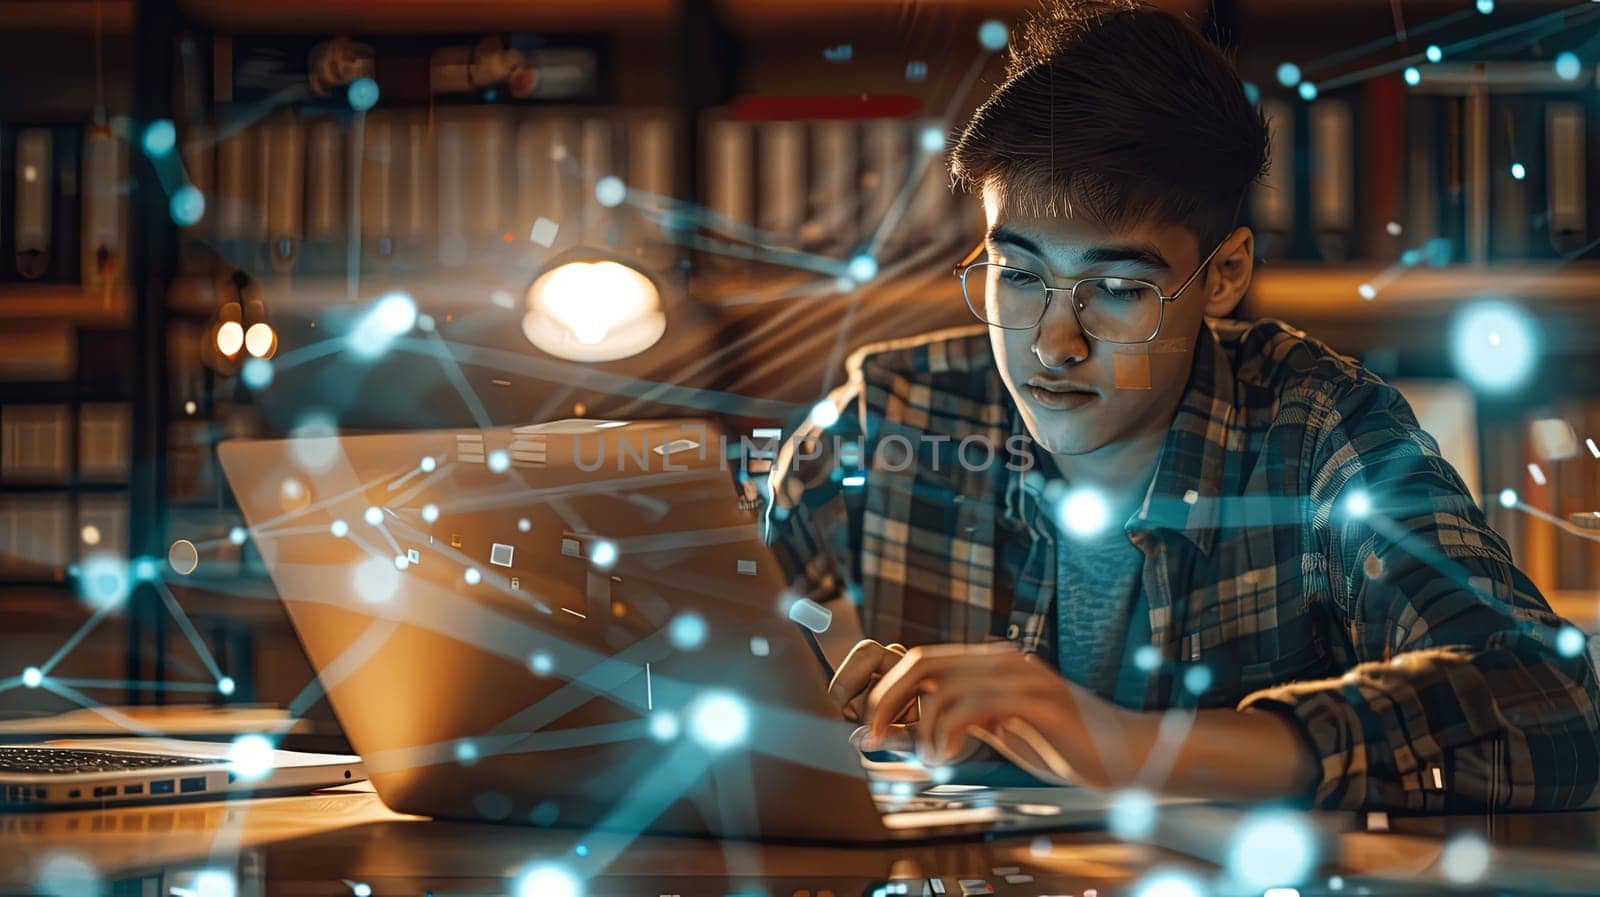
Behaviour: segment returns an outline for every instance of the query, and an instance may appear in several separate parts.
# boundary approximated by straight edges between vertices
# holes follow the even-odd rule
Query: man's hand
[[[913,730],[919,758],[929,765],[948,765],[964,753],[967,734],[987,743],[1030,774],[1048,781],[1108,788],[1133,776],[1126,737],[1136,716],[1109,703],[1069,681],[1032,655],[1021,653],[1009,642],[978,645],[945,645],[914,648],[904,652],[868,693],[863,720],[869,731],[863,746],[876,750],[906,709],[920,702],[920,720]]]
[[[870,639],[864,639],[857,643],[837,669],[829,685],[829,696],[840,708],[845,719],[859,722],[870,689],[906,655],[908,649],[897,643],[885,645]],[[889,722],[909,722],[917,719],[914,702],[905,717]]]

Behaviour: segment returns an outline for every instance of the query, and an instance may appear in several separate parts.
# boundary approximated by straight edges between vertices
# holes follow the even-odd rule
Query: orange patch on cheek
[[[1123,390],[1148,390],[1152,389],[1150,360],[1148,354],[1127,354],[1119,352],[1113,356],[1113,380],[1115,388]]]

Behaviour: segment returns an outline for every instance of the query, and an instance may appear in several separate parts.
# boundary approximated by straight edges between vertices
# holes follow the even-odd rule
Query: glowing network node
[[[402,572],[409,568],[409,560],[404,554],[399,554],[394,557],[393,562],[396,569]]]
[[[608,540],[598,540],[591,546],[590,555],[590,561],[597,567],[604,569],[610,568],[617,560],[618,552],[615,543]]]
[[[1556,649],[1561,656],[1568,658],[1575,658],[1583,652],[1586,642],[1586,637],[1582,631],[1571,625],[1566,625],[1558,632],[1555,643]]]
[[[1421,252],[1415,249],[1408,249],[1402,252],[1400,260],[1402,264],[1409,267],[1417,265],[1421,259]]]
[[[670,741],[678,737],[681,731],[681,727],[677,716],[670,711],[656,710],[650,716],[648,722],[649,735],[656,740],[663,742]]]
[[[426,314],[420,314],[417,319],[416,327],[426,332],[430,332],[434,331],[436,326],[434,318],[430,315]]]
[[[349,86],[347,92],[347,98],[351,107],[358,112],[364,112],[371,109],[379,99],[380,92],[377,84],[371,77],[362,77],[352,82]]]
[[[596,200],[603,206],[608,207],[616,207],[624,201],[628,189],[620,178],[614,175],[607,175],[597,180],[595,187]]]
[[[225,676],[217,681],[217,689],[219,693],[225,696],[234,694],[236,688],[236,684],[234,679]]]
[[[86,559],[80,567],[78,575],[78,585],[81,597],[93,608],[98,609],[119,606],[126,601],[131,590],[131,572],[128,562],[122,557],[100,554]]]
[[[922,81],[926,78],[927,72],[927,66],[925,62],[919,61],[912,61],[907,64],[905,72],[905,76],[909,81],[918,82]]]
[[[1301,81],[1301,71],[1297,64],[1290,62],[1284,62],[1279,65],[1276,71],[1276,76],[1280,84],[1286,87],[1293,87]]]
[[[132,566],[133,578],[138,581],[152,581],[158,578],[159,570],[156,560],[148,556],[142,556],[134,559]]]
[[[347,522],[341,519],[335,519],[330,525],[330,534],[337,538],[342,538],[346,536],[350,530]]]
[[[1107,820],[1110,831],[1117,837],[1124,840],[1140,840],[1149,836],[1155,827],[1157,811],[1156,803],[1150,794],[1141,790],[1132,789],[1119,792],[1113,796],[1109,806]]]
[[[1009,39],[1009,30],[1003,22],[993,19],[983,21],[978,30],[979,43],[985,49],[991,51],[999,51],[1005,47]]]
[[[1358,490],[1351,493],[1345,503],[1346,514],[1353,519],[1363,519],[1372,511],[1372,504],[1370,495],[1363,490]]]
[[[704,645],[707,634],[707,625],[703,617],[693,612],[685,612],[674,618],[669,625],[669,639],[678,650],[690,651],[697,650]]]
[[[421,511],[421,516],[424,521],[430,524],[436,522],[439,516],[439,508],[434,504],[430,503],[424,505]]]
[[[424,456],[419,463],[419,468],[422,472],[429,473],[433,472],[437,466],[437,462],[435,458],[431,456]]]
[[[510,468],[510,460],[509,453],[505,450],[497,450],[489,452],[486,463],[489,470],[495,473],[504,473]]]
[[[1485,15],[1493,14],[1495,8],[1495,4],[1494,0],[1476,0],[1476,8],[1479,13]]]
[[[464,579],[467,584],[472,585],[478,585],[481,581],[481,573],[477,568],[469,567],[464,574]]]
[[[1303,815],[1285,811],[1266,811],[1253,814],[1244,821],[1236,832],[1227,859],[1227,869],[1233,879],[1252,889],[1298,884],[1306,879],[1316,866],[1316,848],[1313,831]]]
[[[919,144],[923,151],[929,153],[941,152],[946,146],[946,133],[939,127],[929,126],[922,130],[919,137]]]
[[[352,885],[352,891],[353,897],[371,897],[372,889],[368,883],[358,882]]]
[[[1263,892],[1262,897],[1301,897],[1299,890],[1294,888],[1279,887],[1281,888],[1270,888]]]
[[[1109,525],[1111,517],[1109,505],[1099,492],[1085,487],[1070,490],[1064,494],[1057,508],[1057,522],[1070,533],[1081,538],[1099,534]]]
[[[519,530],[520,531],[525,533],[531,531],[531,521],[527,518],[520,518],[517,525]]]
[[[190,227],[202,220],[206,205],[204,196],[200,190],[191,184],[184,184],[174,190],[169,200],[169,214],[175,224],[181,227]]]
[[[1521,180],[1525,179],[1527,172],[1525,165],[1520,162],[1514,162],[1510,167],[1510,172],[1513,178],[1517,180]]]
[[[1132,893],[1134,897],[1204,897],[1205,892],[1199,881],[1185,873],[1157,873],[1140,882]]]
[[[1207,691],[1213,683],[1213,674],[1209,667],[1202,665],[1196,665],[1188,668],[1185,672],[1183,681],[1185,687],[1191,694],[1200,695]]]
[[[337,424],[333,417],[326,412],[314,411],[303,416],[290,431],[290,451],[295,463],[305,470],[317,473],[328,471],[340,456],[340,449],[337,437]]]
[[[1421,78],[1421,72],[1416,66],[1406,67],[1403,73],[1403,77],[1406,84],[1413,86],[1420,84]]]
[[[845,268],[845,273],[850,274],[850,279],[858,283],[865,283],[878,275],[878,260],[872,257],[871,253],[862,252],[850,257],[850,262]]]
[[[1159,650],[1152,645],[1143,645],[1136,650],[1134,660],[1136,668],[1145,673],[1152,673],[1159,667],[1161,660]]]
[[[226,757],[231,772],[238,777],[247,781],[257,780],[267,774],[274,766],[273,746],[267,738],[257,733],[240,737],[232,743]]]
[[[1537,349],[1534,325],[1523,311],[1510,303],[1498,301],[1483,301],[1467,307],[1460,312],[1452,329],[1451,344],[1453,361],[1462,377],[1486,393],[1508,392],[1523,384],[1535,370]]]
[[[1573,81],[1578,79],[1582,70],[1582,64],[1578,56],[1570,51],[1559,53],[1554,62],[1554,66],[1557,76],[1566,81]]]
[[[368,525],[376,527],[383,523],[383,512],[378,506],[370,506],[363,512],[363,519]]]
[[[529,814],[529,821],[537,825],[547,827],[554,824],[559,815],[559,807],[552,801],[546,800],[537,804]]]
[[[1441,47],[1436,44],[1431,44],[1425,50],[1425,58],[1430,63],[1438,63],[1442,61],[1443,57],[1443,52]]]
[[[248,387],[255,390],[261,390],[266,388],[272,383],[274,372],[271,362],[265,358],[251,357],[242,366],[240,372],[241,381]]]
[[[1506,488],[1501,490],[1498,496],[1498,500],[1502,507],[1510,508],[1515,507],[1518,503],[1519,497],[1516,491],[1510,488]]]
[[[368,360],[377,358],[384,353],[395,338],[408,332],[416,325],[418,312],[414,299],[407,293],[396,291],[382,296],[358,321],[348,336],[348,345],[357,356]]]
[[[1258,86],[1252,82],[1247,81],[1243,83],[1243,89],[1247,102],[1253,105],[1260,103],[1260,90]]]
[[[171,153],[176,143],[176,132],[173,122],[167,119],[158,119],[149,123],[143,132],[142,145],[146,154],[153,158],[161,158]]]
[[[53,897],[98,897],[112,889],[100,881],[94,868],[80,857],[67,853],[54,853],[38,865],[36,893],[53,895]]]
[[[929,773],[932,780],[935,784],[948,784],[953,780],[955,771],[953,768],[945,766],[937,766],[929,768]]]
[[[1391,236],[1400,236],[1403,231],[1402,225],[1397,221],[1389,221],[1385,227],[1386,233]]]
[[[549,654],[542,652],[533,654],[530,660],[529,665],[531,670],[535,673],[541,676],[547,675],[553,671],[553,660]]]
[[[1458,884],[1468,884],[1481,879],[1488,870],[1490,863],[1490,846],[1484,838],[1474,833],[1463,833],[1452,838],[1442,850],[1438,861],[1440,870],[1447,879]]]
[[[1309,81],[1302,81],[1298,86],[1297,91],[1299,95],[1303,100],[1310,101],[1315,99],[1318,95],[1318,90],[1315,84]]]
[[[454,755],[457,762],[463,765],[472,765],[479,759],[480,753],[478,748],[472,740],[459,740],[455,746]]]
[[[193,882],[193,897],[236,897],[237,891],[237,883],[232,873],[222,869],[208,869],[197,873]]]
[[[24,686],[30,688],[37,688],[42,684],[44,677],[42,672],[39,668],[30,666],[23,671],[21,679]]]
[[[1374,286],[1369,283],[1364,283],[1358,286],[1358,294],[1365,300],[1370,301],[1374,299],[1376,295],[1376,290]]]
[[[691,733],[698,743],[714,750],[726,749],[742,742],[748,733],[749,725],[749,712],[744,702],[737,696],[727,692],[713,691],[704,694],[694,702],[689,711]]]
[[[582,892],[578,882],[569,872],[557,866],[551,865],[541,865],[530,868],[519,877],[514,888],[513,897],[582,897]]]
[[[808,419],[815,425],[824,429],[831,427],[839,420],[839,411],[833,403],[827,400],[818,401],[812,408]]]
[[[353,573],[353,588],[359,598],[368,603],[382,603],[391,600],[400,582],[399,573],[388,558],[374,557],[366,560],[357,565]]]
[[[586,857],[589,853],[589,848],[584,844],[580,844],[575,847],[574,852],[578,857]]]

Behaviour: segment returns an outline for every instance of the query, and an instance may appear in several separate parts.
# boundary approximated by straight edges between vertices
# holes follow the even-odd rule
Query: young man
[[[1266,127],[1227,60],[1186,22],[1153,8],[1103,0],[1049,6],[1016,41],[1006,79],[970,121],[951,157],[956,180],[981,194],[989,231],[961,273],[968,306],[984,324],[862,349],[850,359],[850,382],[829,397],[842,415],[830,429],[810,423],[786,443],[770,480],[769,539],[811,596],[836,612],[823,646],[840,666],[830,689],[848,717],[867,724],[867,748],[898,731],[929,764],[947,763],[987,747],[1044,780],[1242,800],[1297,799],[1323,807],[1424,810],[1579,807],[1600,804],[1596,675],[1581,636],[1551,612],[1399,394],[1353,361],[1279,322],[1226,322],[1252,277],[1253,233],[1235,222],[1243,195],[1265,166]],[[861,485],[852,475],[837,446],[859,439]]]

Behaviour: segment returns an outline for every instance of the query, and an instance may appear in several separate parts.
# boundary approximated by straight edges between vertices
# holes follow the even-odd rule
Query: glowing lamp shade
[[[231,302],[222,305],[219,310],[214,337],[215,344],[219,353],[223,356],[230,359],[237,355],[243,349],[245,342],[245,329],[242,323],[242,311],[239,303]]]
[[[573,361],[594,362],[617,360],[635,355],[655,344],[665,332],[665,317],[658,288],[647,276],[635,269],[610,260],[577,260],[556,266],[538,277],[527,291],[528,310],[523,320],[523,333],[534,346],[550,354]]]
[[[276,334],[271,326],[263,322],[259,322],[250,326],[243,334],[243,344],[247,352],[252,356],[258,358],[270,358],[275,353],[277,346]]]

